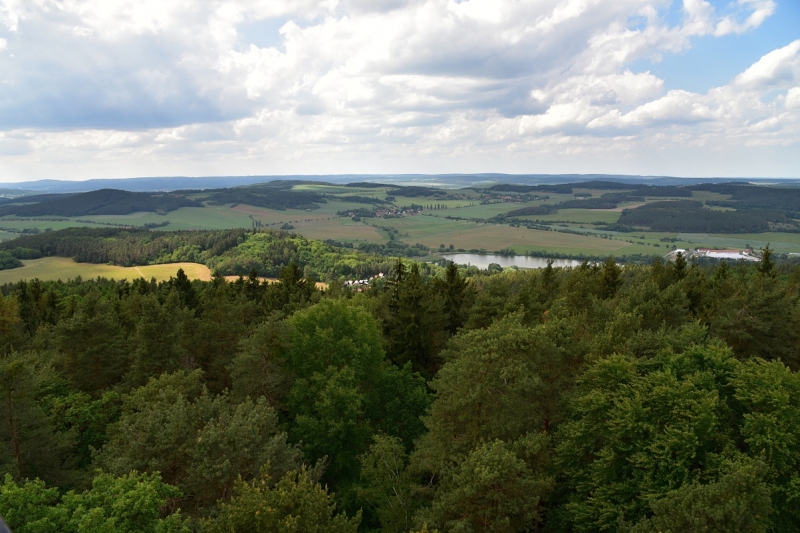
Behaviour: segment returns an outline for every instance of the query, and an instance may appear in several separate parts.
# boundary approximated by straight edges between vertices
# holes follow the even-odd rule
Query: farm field
[[[41,231],[52,230],[58,230],[76,226],[97,227],[101,227],[103,224],[95,224],[91,222],[79,222],[76,220],[49,220],[42,218],[32,218],[24,220],[14,220],[13,217],[0,218],[0,232],[7,233],[14,235],[13,231],[6,231],[11,230],[20,231],[24,229],[37,229]],[[83,221],[89,221],[91,217],[74,217]]]
[[[342,242],[373,242],[378,243],[388,241],[388,237],[374,227],[358,222],[353,222],[347,218],[338,217],[311,221],[301,221],[291,223],[295,227],[291,231],[298,233],[309,239],[325,240],[330,239]]]
[[[167,280],[175,275],[181,267],[189,278],[207,281],[211,279],[211,272],[205,265],[194,263],[175,263],[133,267],[123,267],[100,264],[78,263],[69,258],[55,257],[47,257],[39,259],[22,261],[24,266],[19,268],[0,271],[0,284],[10,283],[37,278],[44,281],[73,279],[79,276],[84,279],[90,279],[100,277],[131,280],[142,277],[148,280],[153,277],[160,281]]]
[[[619,219],[620,211],[611,210],[583,209],[563,209],[556,213],[545,215],[536,215],[520,217],[513,217],[513,220],[527,220],[531,221],[535,220],[551,222],[569,222],[581,224],[591,224],[595,222],[614,223]]]
[[[162,215],[146,212],[123,215],[88,216],[56,221],[33,217],[23,220],[0,219],[0,240],[12,239],[25,229],[55,230],[73,226],[141,226],[169,221],[168,225],[157,227],[155,231],[264,227],[277,229],[282,227],[311,239],[333,240],[345,243],[386,243],[393,238],[410,245],[423,244],[431,249],[431,257],[435,257],[442,244],[449,249],[497,251],[511,249],[517,253],[540,252],[573,255],[618,256],[634,254],[662,255],[674,248],[708,247],[712,248],[761,249],[769,243],[777,253],[800,252],[800,234],[789,233],[737,234],[675,233],[640,230],[624,233],[606,230],[604,225],[618,222],[622,209],[640,206],[641,202],[620,203],[616,209],[593,209],[567,208],[551,214],[509,218],[500,225],[488,221],[514,209],[545,204],[552,205],[575,199],[575,195],[590,194],[594,198],[619,191],[575,188],[573,194],[547,193],[548,199],[523,202],[497,200],[522,199],[518,194],[475,189],[445,190],[451,199],[395,196],[394,206],[399,207],[411,205],[445,205],[446,209],[426,209],[418,215],[389,218],[363,218],[358,222],[336,213],[381,208],[372,204],[341,201],[340,197],[353,196],[384,199],[394,186],[375,188],[304,184],[295,186],[295,190],[326,194],[327,201],[318,203],[319,209],[294,209],[278,210],[244,204],[208,205],[202,208],[184,207]],[[692,191],[692,198],[699,201],[727,200],[730,196],[706,191]],[[548,225],[558,231],[541,231],[508,225],[517,222],[523,224],[531,222]],[[646,203],[677,199],[665,197],[646,197]],[[493,193],[491,203],[480,203]],[[562,230],[582,233],[577,235]]]
[[[403,238],[406,242],[418,242],[435,249],[444,244],[446,248],[451,244],[457,249],[471,250],[472,249],[496,251],[509,248],[521,253],[537,250],[574,254],[600,255],[618,251],[630,245],[621,241],[550,231],[533,230],[490,224],[474,224],[470,228],[454,228],[450,231],[438,233],[413,239]]]

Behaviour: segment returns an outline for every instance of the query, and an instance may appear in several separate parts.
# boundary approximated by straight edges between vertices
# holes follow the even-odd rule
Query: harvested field
[[[78,263],[69,258],[55,257],[48,257],[39,259],[22,261],[24,266],[20,268],[0,271],[0,283],[13,283],[25,279],[29,280],[36,278],[44,281],[73,279],[79,276],[85,279],[100,277],[131,280],[142,277],[149,280],[153,276],[159,281],[167,280],[175,275],[181,267],[190,279],[211,280],[211,272],[205,265],[194,263],[174,263],[133,267],[123,267],[100,264]]]

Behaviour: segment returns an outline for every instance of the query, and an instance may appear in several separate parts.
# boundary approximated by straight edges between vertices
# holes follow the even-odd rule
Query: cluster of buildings
[[[696,249],[676,249],[667,254],[667,258],[674,259],[679,251],[687,259],[692,257],[718,259],[723,259],[736,261],[740,260],[749,261],[760,261],[759,255],[755,254],[752,249],[742,250],[728,249],[724,250],[704,248],[698,248]]]
[[[372,280],[377,279],[381,279],[385,277],[384,273],[381,272],[371,278],[358,280],[349,280],[344,282],[344,285],[351,288],[356,291],[360,291],[365,290],[369,287]]]
[[[375,216],[380,218],[383,217],[393,217],[411,215],[416,215],[422,211],[422,206],[407,206],[405,207],[394,207],[386,209],[377,209],[375,212]]]

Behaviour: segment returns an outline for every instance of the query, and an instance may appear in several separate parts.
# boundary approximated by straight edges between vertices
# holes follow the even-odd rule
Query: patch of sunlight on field
[[[153,276],[159,281],[167,280],[175,275],[181,267],[190,279],[211,280],[211,272],[205,265],[194,263],[176,263],[131,267],[123,267],[100,264],[78,263],[69,258],[55,257],[48,257],[39,259],[22,261],[24,266],[19,268],[0,271],[0,283],[12,283],[25,279],[29,280],[36,278],[44,281],[51,280],[64,280],[73,279],[79,276],[86,280],[100,277],[131,280],[142,277],[149,280]]]

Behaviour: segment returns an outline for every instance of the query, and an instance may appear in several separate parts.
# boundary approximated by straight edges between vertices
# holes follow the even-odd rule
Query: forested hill
[[[309,240],[283,231],[234,229],[226,230],[198,230],[170,232],[152,231],[144,229],[102,228],[69,228],[69,229],[24,236],[0,243],[0,251],[7,251],[24,259],[29,257],[56,256],[72,258],[79,262],[108,263],[125,266],[180,262],[185,261],[202,263],[222,275],[248,275],[252,270],[261,276],[276,277],[282,267],[292,262],[314,274],[318,279],[337,279],[342,277],[362,279],[389,270],[390,262],[385,256]]]
[[[601,265],[472,275],[453,266],[428,276],[422,264],[396,262],[386,279],[357,294],[336,283],[321,294],[294,263],[281,268],[279,283],[262,283],[255,277],[234,281],[191,282],[179,272],[169,281],[22,282],[1,287],[0,302],[0,513],[16,532],[333,532],[659,532],[780,532],[800,529],[800,270],[773,264],[767,249],[759,264],[707,267],[683,261],[621,268],[611,260]]]
[[[165,193],[161,194],[132,192],[112,189],[103,189],[97,191],[59,196],[53,198],[43,197],[40,202],[20,205],[7,205],[0,208],[0,216],[10,215],[25,216],[76,216],[99,215],[120,215],[143,211],[149,211],[165,214],[181,207],[202,207],[201,203],[179,196]],[[28,202],[32,199],[24,197],[16,200]]]
[[[800,188],[796,187],[789,188],[769,187],[762,187],[751,185],[731,183],[727,184],[704,184],[692,186],[691,189],[696,190],[707,191],[730,195],[730,200],[709,201],[709,205],[714,205],[723,207],[764,209],[775,210],[793,218],[800,218]]]
[[[627,226],[646,227],[653,231],[678,232],[743,233],[774,231],[800,231],[800,224],[787,216],[780,210],[757,208],[742,208],[735,211],[720,211],[704,208],[701,202],[689,200],[680,200],[676,201],[663,201],[650,203],[637,208],[624,210],[617,223]]]

